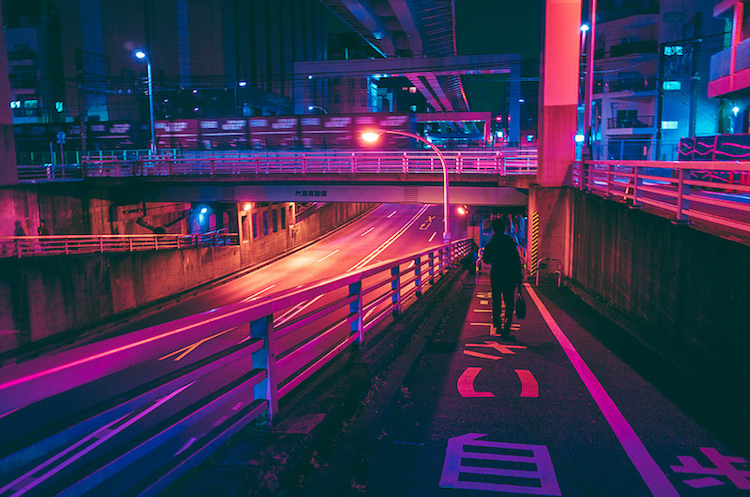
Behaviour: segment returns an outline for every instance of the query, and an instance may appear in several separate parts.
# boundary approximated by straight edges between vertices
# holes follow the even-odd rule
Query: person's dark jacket
[[[502,287],[511,287],[522,284],[523,279],[521,261],[514,240],[508,235],[495,233],[484,248],[483,257],[484,262],[491,264],[491,279]]]

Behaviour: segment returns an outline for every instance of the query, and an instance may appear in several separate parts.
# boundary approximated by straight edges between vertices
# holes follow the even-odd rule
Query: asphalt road
[[[109,329],[108,333],[122,333],[158,324],[239,301],[250,301],[304,287],[316,282],[327,280],[348,271],[361,269],[369,265],[442,244],[443,218],[441,205],[383,204],[370,213],[305,249],[290,255],[258,270],[205,291],[183,298],[147,315],[135,318],[119,326]],[[452,227],[452,240],[466,236],[455,218]]]

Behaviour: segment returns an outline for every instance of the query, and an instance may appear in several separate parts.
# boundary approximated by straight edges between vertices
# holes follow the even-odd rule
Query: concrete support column
[[[539,166],[537,180],[540,185],[546,187],[561,186],[570,183],[571,164],[575,159],[575,143],[574,139],[576,132],[579,74],[580,46],[581,0],[546,0],[544,35],[544,44],[540,82],[540,95]]]
[[[534,274],[537,261],[547,258],[557,259],[561,262],[563,274],[567,276],[571,275],[572,232],[573,222],[571,198],[572,189],[555,187],[547,188],[532,186],[529,192],[528,217],[528,231],[527,256],[526,264],[530,275]]]
[[[10,92],[9,73],[6,44],[4,35],[0,37],[0,185],[7,185],[18,184],[18,177],[15,151],[13,127],[12,114],[10,108]],[[0,26],[3,26],[2,12],[0,8]]]

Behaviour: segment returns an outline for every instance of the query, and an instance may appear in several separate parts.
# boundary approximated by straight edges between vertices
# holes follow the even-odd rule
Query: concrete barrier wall
[[[572,273],[572,288],[642,341],[679,365],[695,372],[709,370],[727,378],[745,378],[749,372],[750,332],[748,314],[750,299],[750,247],[684,226],[674,225],[670,220],[645,211],[631,209],[624,204],[574,190],[572,196],[573,224]]]
[[[0,259],[0,329],[0,353],[65,333],[69,334],[100,324],[119,314],[139,308],[276,257],[314,241],[333,229],[371,209],[375,204],[327,204],[292,229],[280,230],[239,246],[124,253],[113,253],[44,257],[12,258]]]

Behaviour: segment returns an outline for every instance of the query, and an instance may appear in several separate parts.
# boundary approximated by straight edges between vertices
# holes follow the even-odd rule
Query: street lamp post
[[[238,87],[243,87],[243,88],[247,85],[247,81],[239,81],[234,87],[234,100],[235,114],[239,116],[243,116],[243,113],[238,111],[239,106],[238,105]]]
[[[152,69],[150,58],[146,52],[142,50],[135,51],[135,57],[141,60],[145,60],[147,64],[148,86],[150,116],[151,144],[151,150],[156,151],[157,147],[155,137],[154,114],[153,86]]]
[[[449,226],[449,186],[448,171],[444,156],[438,148],[431,142],[416,134],[402,131],[390,130],[371,130],[366,132],[362,133],[362,139],[368,142],[375,142],[385,133],[400,135],[412,138],[426,144],[437,154],[442,166],[443,174],[443,189],[444,225],[443,240],[446,244],[451,238]]]
[[[323,107],[316,105],[309,105],[308,108],[309,111],[313,111],[315,109],[321,110],[324,114],[328,114],[328,111]]]

